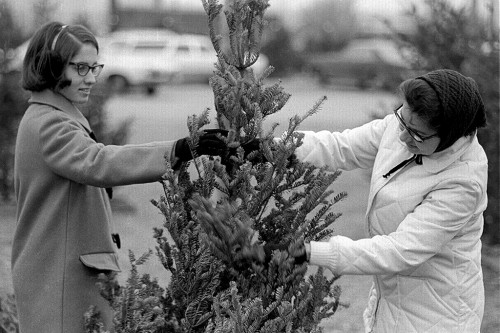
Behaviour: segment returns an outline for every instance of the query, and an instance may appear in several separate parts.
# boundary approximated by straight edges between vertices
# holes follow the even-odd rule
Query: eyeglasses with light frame
[[[437,133],[424,137],[418,134],[407,126],[400,114],[399,115],[401,108],[402,110],[403,105],[400,106],[394,110],[394,113],[400,124],[400,129],[403,130],[403,129],[407,131],[408,133],[412,138],[414,140],[419,143],[423,143],[424,141],[434,137],[438,136],[438,133]]]
[[[95,77],[99,76],[104,66],[103,64],[99,64],[91,66],[85,63],[77,63],[69,62],[69,65],[75,66],[78,74],[79,75],[83,77],[87,75],[90,71],[93,75]]]

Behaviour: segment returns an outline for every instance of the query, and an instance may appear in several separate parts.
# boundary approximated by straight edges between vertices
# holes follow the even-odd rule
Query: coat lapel
[[[377,156],[378,161],[375,162],[371,183],[371,190],[369,194],[366,213],[367,220],[375,198],[378,192],[387,184],[400,172],[404,172],[406,167],[398,170],[389,177],[385,179],[382,175],[400,161],[411,156],[411,153],[404,148],[400,143],[393,149],[381,148],[385,150]],[[420,167],[426,172],[437,173],[449,166],[463,155],[464,151],[469,148],[472,143],[477,140],[476,134],[468,137],[463,137],[457,140],[453,145],[441,152],[426,156],[422,156],[422,165]]]
[[[72,103],[63,96],[48,89],[38,92],[32,92],[31,97],[28,102],[31,104],[42,104],[51,106],[65,113],[78,122],[87,132],[91,132],[90,126],[87,119],[83,115],[79,109]]]

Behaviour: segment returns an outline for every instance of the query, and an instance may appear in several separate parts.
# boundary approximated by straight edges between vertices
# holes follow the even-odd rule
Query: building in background
[[[66,23],[84,22],[96,35],[103,35],[110,31],[121,29],[141,27],[154,28],[164,28],[183,33],[207,34],[207,20],[201,0],[86,0],[79,1],[68,0],[2,0],[0,6],[8,6],[22,35],[26,38],[43,23],[53,19]],[[293,42],[298,50],[305,49],[304,36],[308,36],[307,32],[309,28],[305,26],[304,12],[313,12],[314,7],[321,7],[322,3],[350,4],[356,17],[357,29],[357,35],[367,37],[378,37],[388,33],[387,29],[382,20],[389,19],[393,25],[402,29],[408,29],[407,23],[403,14],[409,7],[411,3],[419,4],[423,1],[391,0],[378,1],[366,0],[312,0],[306,1],[270,0],[271,7],[268,12],[267,18],[274,17],[281,20],[284,26],[293,37]],[[491,17],[491,24],[498,29],[499,5],[498,0],[449,0],[458,6],[467,6],[480,16],[485,14],[489,6],[494,7],[494,13]],[[327,20],[323,24],[326,30],[336,26]]]
[[[85,21],[96,34],[102,35],[117,28],[124,28],[141,26],[146,27],[161,27],[189,33],[206,32],[207,21],[201,0],[143,0],[139,1],[129,0],[85,0],[81,1],[67,0],[4,0],[0,5],[8,6],[22,34],[27,37],[36,30],[41,24],[39,15],[47,16],[41,20],[57,20],[65,23]],[[296,15],[302,4],[290,4],[288,0],[272,0],[269,13],[282,15],[287,17],[287,22],[293,25],[296,20]]]

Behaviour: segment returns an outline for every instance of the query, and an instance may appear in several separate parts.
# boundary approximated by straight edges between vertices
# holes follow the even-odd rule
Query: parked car
[[[106,78],[110,84],[118,89],[134,83],[131,76],[135,73],[137,75],[136,67],[140,67],[141,76],[140,80],[145,82],[145,77],[149,77],[146,68],[155,69],[157,81],[147,82],[146,86],[152,89],[154,85],[169,82],[179,83],[190,82],[208,82],[208,78],[213,75],[217,58],[216,53],[209,37],[205,35],[187,34],[177,34],[170,31],[145,29],[147,30],[129,30],[113,32],[103,38],[102,60],[105,65]],[[261,73],[269,66],[269,60],[265,55],[261,54],[258,60],[252,67],[257,74]],[[132,65],[126,66],[127,63],[133,63]]]
[[[100,77],[100,81],[105,83],[110,91],[115,92],[122,92],[132,87],[144,88],[147,93],[154,93],[158,86],[171,82],[177,74],[177,65],[168,60],[164,55],[168,46],[168,42],[173,38],[177,38],[178,34],[169,30],[151,29],[133,30],[117,31],[99,38],[100,52],[100,61],[105,65]]]
[[[170,62],[177,65],[177,75],[176,80],[180,82],[208,82],[209,77],[211,77],[215,69],[214,65],[217,61],[217,57],[211,41],[209,37],[205,35],[187,34],[183,34],[169,41],[169,46],[165,55]],[[256,63],[251,66],[256,74],[261,74],[269,65],[269,61],[266,55],[261,54]]]
[[[214,64],[216,61],[216,54],[211,42],[210,38],[204,35],[185,34],[178,37],[180,38],[171,39],[164,55],[169,62],[176,65],[178,70],[176,78],[176,82],[208,82],[208,78],[213,75],[215,69]]]
[[[344,81],[351,80],[358,87],[362,89],[373,87],[388,89],[392,89],[398,85],[401,81],[409,76],[410,68],[401,55],[396,45],[392,41],[375,39],[376,40],[355,40],[351,42],[344,48],[337,52],[333,52],[314,54],[307,54],[306,61],[309,70],[318,77],[321,84],[329,84],[335,81]]]

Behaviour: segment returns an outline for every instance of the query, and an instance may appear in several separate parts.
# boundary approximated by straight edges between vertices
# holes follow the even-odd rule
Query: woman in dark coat
[[[136,145],[106,146],[96,142],[88,122],[77,106],[88,101],[90,91],[104,66],[98,62],[98,44],[92,33],[82,26],[53,22],[44,26],[33,36],[24,59],[22,87],[31,92],[30,104],[19,126],[15,155],[15,188],[17,200],[17,224],[12,253],[12,270],[21,332],[74,333],[83,331],[83,315],[90,305],[96,305],[103,316],[107,330],[112,330],[112,312],[106,301],[101,297],[95,283],[98,274],[119,270],[114,238],[109,197],[106,188],[117,186],[158,181],[167,170],[167,162],[173,164],[190,159],[192,155],[185,139]],[[198,154],[218,154],[224,146],[213,134],[201,135]]]

